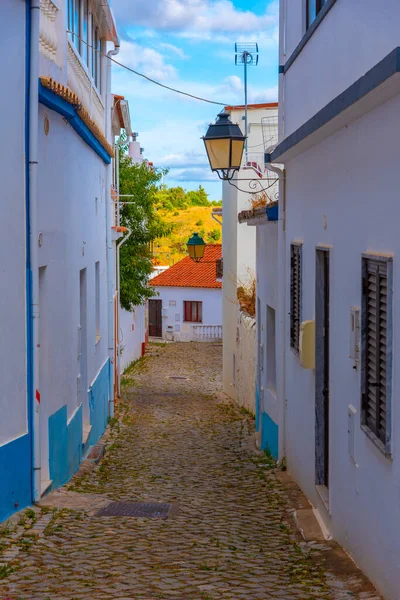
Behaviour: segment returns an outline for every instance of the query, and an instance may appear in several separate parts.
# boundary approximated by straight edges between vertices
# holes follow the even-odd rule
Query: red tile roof
[[[165,271],[150,280],[151,287],[166,286],[177,287],[214,288],[222,288],[222,283],[216,279],[216,261],[222,257],[222,246],[215,244],[206,245],[203,259],[197,263],[192,260],[188,256],[183,259]]]

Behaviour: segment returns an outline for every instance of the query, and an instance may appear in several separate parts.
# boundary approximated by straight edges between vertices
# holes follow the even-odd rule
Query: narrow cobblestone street
[[[286,600],[333,599],[379,599],[372,587],[339,548],[331,542],[306,544],[293,526],[290,510],[293,506],[285,485],[279,476],[281,472],[270,458],[255,449],[254,424],[251,416],[226,400],[221,393],[221,345],[187,344],[151,345],[151,353],[123,377],[123,397],[103,441],[106,446],[104,458],[98,463],[88,460],[65,489],[48,497],[41,508],[25,512],[14,525],[3,526],[0,539],[0,598],[43,600],[142,600],[175,598],[182,600],[228,600],[281,598]],[[110,500],[172,503],[172,509],[167,519],[95,516],[98,509]]]

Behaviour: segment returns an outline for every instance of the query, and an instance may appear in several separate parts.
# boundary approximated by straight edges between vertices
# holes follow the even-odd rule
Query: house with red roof
[[[205,247],[204,256],[199,262],[195,262],[187,256],[167,270],[152,278],[150,284],[155,290],[156,294],[149,302],[149,336],[174,341],[209,341],[222,339],[222,246],[217,244],[210,244]]]

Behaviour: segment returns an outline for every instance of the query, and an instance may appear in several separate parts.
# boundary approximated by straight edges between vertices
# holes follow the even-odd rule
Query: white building
[[[268,187],[267,177],[270,175],[265,171],[264,158],[264,144],[269,141],[276,127],[277,111],[277,103],[248,105],[248,158],[244,153],[242,167],[231,182],[223,182],[223,250],[224,270],[223,293],[223,389],[226,394],[255,413],[256,409],[255,371],[256,345],[256,331],[252,323],[241,315],[237,299],[237,287],[256,274],[256,230],[238,223],[238,213],[251,208],[250,203],[252,194]],[[226,111],[230,113],[231,121],[239,125],[244,133],[244,106],[227,106]],[[276,187],[268,191],[273,197]]]
[[[120,378],[122,373],[130,364],[144,355],[147,338],[147,316],[146,305],[137,306],[128,312],[121,306],[119,296],[119,255],[120,249],[129,234],[126,228],[120,226],[120,212],[124,202],[132,202],[134,197],[132,189],[132,196],[126,197],[119,197],[119,153],[120,141],[124,144],[134,136],[138,136],[131,130],[131,121],[128,101],[122,95],[113,95],[112,132],[115,140],[115,155],[113,163],[114,181],[113,229],[116,240],[117,263],[116,284],[116,302],[117,310],[115,311],[116,351],[117,360],[115,362],[115,382],[116,394],[120,396]],[[134,142],[129,141],[128,153],[133,163],[143,162],[143,158],[135,161],[132,157],[131,149]]]
[[[28,165],[25,158],[28,153],[27,91],[29,87],[29,56],[25,55],[27,25],[29,21],[29,4],[22,1],[4,0],[1,11],[3,22],[7,22],[0,40],[0,48],[3,55],[2,68],[8,94],[3,94],[0,102],[2,107],[0,120],[5,142],[0,167],[1,180],[5,193],[2,204],[4,213],[0,223],[0,276],[1,344],[0,379],[1,383],[0,406],[0,521],[19,508],[23,508],[32,502],[32,455],[31,451],[33,422],[32,414],[33,406],[28,366],[31,362],[29,309],[29,222],[27,216]],[[22,50],[10,52],[8,48],[18,48]]]
[[[204,257],[199,262],[195,262],[187,256],[173,266],[151,279],[149,285],[155,289],[157,296],[149,300],[149,336],[178,341],[206,341],[222,339],[222,284],[221,273],[217,271],[217,266],[221,258],[221,245],[208,244],[205,248]]]
[[[95,50],[89,52],[86,42],[104,52],[108,41],[119,44],[109,4],[99,0],[54,2],[37,0],[12,2],[6,0],[1,13],[7,25],[1,44],[8,59],[3,61],[14,100],[3,113],[2,124],[9,148],[1,167],[4,184],[14,197],[7,205],[7,218],[3,219],[1,266],[2,295],[3,367],[0,418],[0,520],[68,480],[77,469],[84,452],[103,434],[109,413],[109,402],[112,398],[110,314],[112,324],[112,272],[107,246],[111,248],[110,198],[112,145],[107,141],[111,109],[105,57]],[[30,34],[30,46],[26,49],[25,25]],[[10,57],[7,48],[12,46],[21,49]],[[67,27],[80,35],[67,34]],[[30,103],[26,106],[28,86]]]
[[[399,600],[400,528],[399,502],[400,465],[397,446],[400,433],[400,407],[396,401],[400,391],[400,374],[395,361],[400,329],[396,311],[396,282],[399,276],[400,244],[397,223],[399,175],[397,146],[400,133],[400,56],[398,27],[400,6],[396,0],[389,0],[383,7],[369,0],[363,2],[361,18],[358,3],[330,0],[318,3],[294,0],[280,3],[280,143],[268,158],[272,163],[284,163],[286,173],[280,188],[280,209],[278,241],[278,288],[282,319],[277,318],[278,355],[284,369],[284,384],[278,391],[280,439],[280,455],[286,455],[288,467],[336,540],[348,551],[389,600]],[[377,148],[384,166],[377,166]]]

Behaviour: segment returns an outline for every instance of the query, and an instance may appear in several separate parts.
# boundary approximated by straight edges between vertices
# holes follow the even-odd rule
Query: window
[[[70,37],[72,42],[82,58],[83,62],[86,64],[95,84],[99,91],[101,90],[101,68],[102,60],[100,52],[101,50],[101,40],[98,28],[93,15],[89,16],[89,0],[68,0],[68,27],[71,32]],[[88,44],[93,47],[89,48]]]
[[[222,279],[223,277],[223,259],[221,258],[216,260],[216,279]]]
[[[184,321],[189,322],[197,322],[202,323],[202,302],[192,301],[184,301]]]
[[[311,25],[325,4],[326,0],[306,0],[306,29],[308,29]]]
[[[88,65],[89,50],[88,45],[88,0],[82,0],[82,12],[83,16],[82,25],[82,32],[81,36],[83,41],[81,42],[80,51],[82,57],[86,65]]]
[[[390,404],[391,374],[391,311],[392,301],[391,294],[392,260],[382,257],[363,257],[362,272],[362,312],[361,316],[362,346],[361,364],[362,372],[362,407],[361,421],[363,428],[372,440],[386,453],[390,453]]]
[[[266,367],[267,373],[267,387],[272,393],[276,394],[276,336],[275,329],[276,331],[275,310],[267,305],[267,363]]]
[[[301,245],[292,243],[291,248],[290,295],[290,345],[298,354],[299,350],[300,327],[301,317]]]
[[[100,339],[101,335],[100,318],[100,262],[96,262],[95,265],[95,316],[96,338],[96,344]]]

